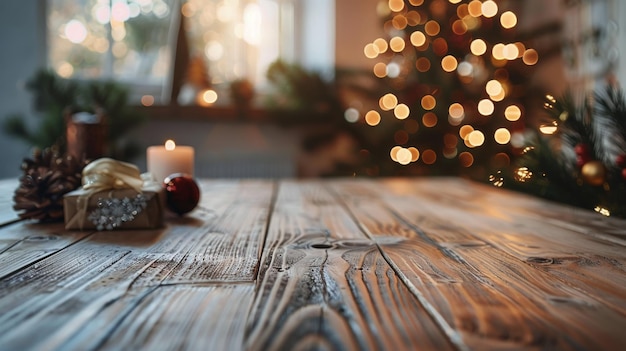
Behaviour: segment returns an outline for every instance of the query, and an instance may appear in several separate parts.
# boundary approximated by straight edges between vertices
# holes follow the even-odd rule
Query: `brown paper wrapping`
[[[82,188],[80,188],[69,193],[64,196],[64,217],[66,229],[71,230],[91,230],[97,227],[87,218],[98,206],[98,200],[106,198],[122,198],[127,197],[132,199],[139,193],[133,189],[116,189],[106,190],[90,194]],[[135,217],[132,221],[122,223],[117,229],[153,229],[163,227],[164,205],[164,192],[154,187],[150,187],[141,191],[147,201],[147,206],[139,213]],[[81,215],[81,198],[87,200],[87,205],[85,213]]]

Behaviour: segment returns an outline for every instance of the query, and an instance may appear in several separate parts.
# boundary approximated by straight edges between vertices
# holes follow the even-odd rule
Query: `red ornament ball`
[[[621,154],[616,157],[616,165],[620,167],[626,167],[626,154]]]
[[[165,179],[164,184],[166,195],[166,205],[171,211],[179,215],[185,214],[193,210],[199,202],[200,198],[200,191],[198,186],[194,179],[189,175],[180,173],[176,173],[169,176]]]

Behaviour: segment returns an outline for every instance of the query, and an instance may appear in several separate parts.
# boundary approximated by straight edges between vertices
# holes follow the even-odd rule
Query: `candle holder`
[[[68,109],[64,112],[64,117],[66,125],[66,131],[67,153],[78,160],[93,160],[105,156],[107,147],[107,136],[108,132],[106,115],[101,111],[95,113],[85,112],[73,112]]]

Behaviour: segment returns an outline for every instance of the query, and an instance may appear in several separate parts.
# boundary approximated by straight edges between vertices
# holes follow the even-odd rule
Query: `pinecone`
[[[43,150],[35,150],[32,159],[25,158],[21,167],[24,173],[20,178],[20,185],[16,190],[13,198],[14,202],[13,208],[19,212],[19,217],[23,219],[35,219],[41,221],[54,221],[63,220],[63,195],[68,192],[77,189],[81,184],[82,170],[86,163],[69,156],[63,156],[54,148],[47,148]]]

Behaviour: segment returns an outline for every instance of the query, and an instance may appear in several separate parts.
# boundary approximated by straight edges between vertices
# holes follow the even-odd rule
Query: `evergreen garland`
[[[128,103],[128,92],[126,88],[114,82],[108,81],[92,81],[80,82],[61,78],[53,72],[46,70],[41,70],[36,73],[32,79],[28,81],[26,87],[33,95],[34,109],[41,121],[34,130],[29,128],[25,122],[25,116],[21,114],[14,114],[6,118],[3,122],[2,129],[8,135],[23,140],[32,146],[43,149],[53,146],[63,152],[65,147],[65,137],[66,129],[64,114],[65,110],[93,112],[98,109],[105,111],[108,119],[108,134],[111,157],[122,160],[130,160],[139,154],[141,148],[132,141],[123,138],[128,131],[143,122],[143,117],[133,110]]]
[[[310,71],[299,65],[285,62],[281,60],[277,60],[269,66],[266,75],[268,80],[276,92],[268,96],[265,102],[265,106],[273,110],[290,110],[307,111],[318,116],[315,117],[321,118],[325,115],[343,115],[343,109],[342,104],[332,83],[325,81],[320,73]]]

